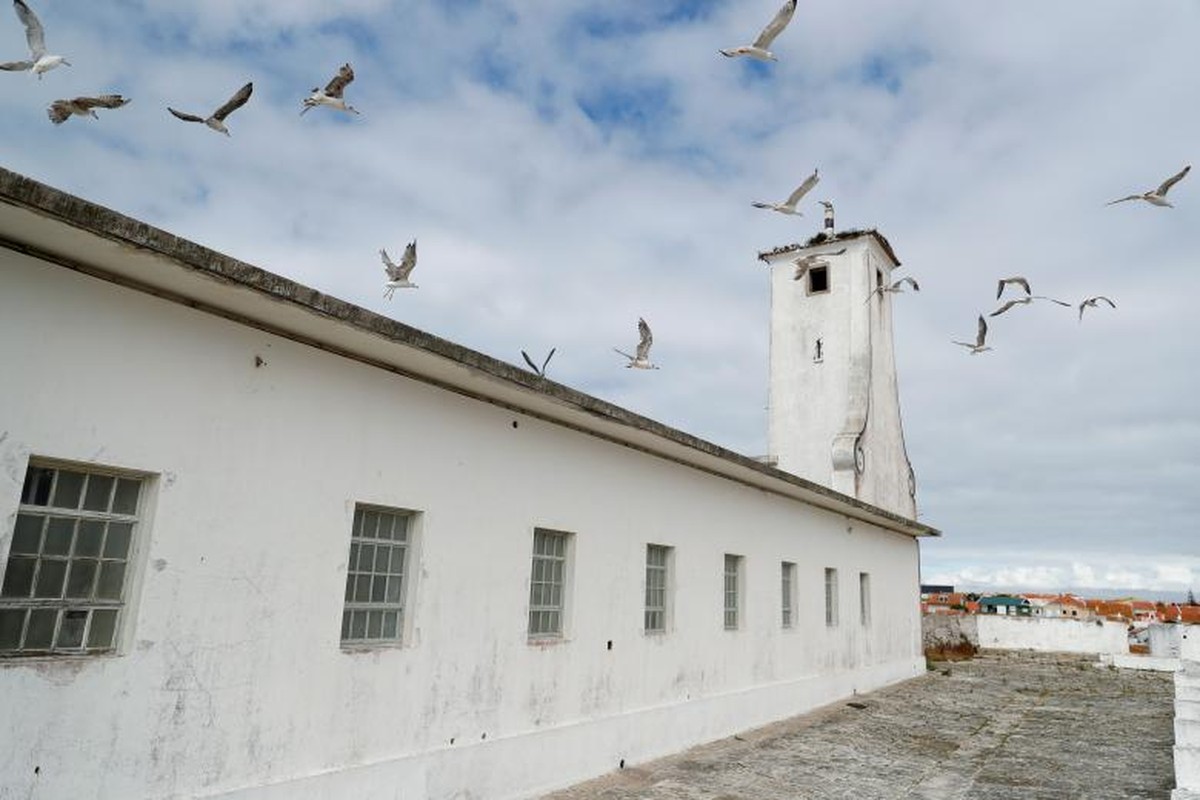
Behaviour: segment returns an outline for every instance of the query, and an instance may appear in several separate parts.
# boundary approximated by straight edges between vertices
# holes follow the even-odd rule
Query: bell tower
[[[915,478],[905,448],[899,402],[892,333],[892,293],[875,290],[891,285],[893,270],[901,266],[886,238],[872,229],[816,237],[805,245],[789,245],[758,254],[770,269],[771,288],[768,452],[781,469],[910,519],[916,519]]]

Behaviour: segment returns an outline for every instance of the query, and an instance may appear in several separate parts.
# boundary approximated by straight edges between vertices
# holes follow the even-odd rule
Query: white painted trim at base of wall
[[[797,715],[854,695],[922,675],[927,671],[923,656],[829,675],[816,675],[693,700],[630,711],[621,715],[581,721],[482,742],[475,742],[270,784],[196,796],[224,800],[323,800],[333,797],[352,797],[356,800],[435,800],[439,798],[514,800],[533,797],[614,771],[623,758],[627,767]],[[529,778],[544,774],[544,782]]]

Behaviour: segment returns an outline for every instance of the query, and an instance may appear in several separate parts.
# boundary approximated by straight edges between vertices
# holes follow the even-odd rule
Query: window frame
[[[809,267],[806,284],[807,295],[816,295],[829,293],[831,289],[829,266],[821,266],[817,267]],[[823,278],[824,284],[823,288],[816,288],[816,281],[818,274]]]
[[[375,503],[356,502],[352,513],[346,565],[346,578],[343,591],[341,626],[339,632],[339,646],[346,651],[356,651],[403,647],[407,642],[410,628],[412,584],[416,571],[412,566],[415,557],[419,510],[388,506]],[[393,519],[392,537],[362,536],[360,532],[368,514],[385,515]],[[383,601],[350,599],[351,591],[357,592],[359,581],[365,579],[369,592],[373,592],[375,583],[380,578],[384,579]],[[369,635],[359,637],[347,635],[353,632],[355,613],[366,614],[363,630]],[[361,570],[355,562],[361,562],[365,546],[373,548],[369,569]],[[389,548],[388,563],[382,572],[377,570],[380,546]],[[372,612],[380,614],[380,636],[370,636]],[[394,633],[385,635],[388,614],[396,614]],[[390,571],[396,549],[402,552],[399,572]],[[396,538],[394,520],[404,519],[403,539]],[[388,600],[391,579],[396,579],[400,585],[392,600]]]
[[[645,553],[645,576],[643,618],[643,634],[651,636],[660,636],[669,632],[673,621],[673,605],[672,600],[674,547],[655,543],[647,543]],[[661,591],[661,605],[651,605],[651,591]],[[651,614],[660,614],[661,624],[657,627],[651,627]],[[652,553],[661,552],[662,564],[651,563]],[[653,576],[660,576],[662,586],[654,586]]]
[[[827,628],[837,628],[839,624],[838,569],[833,567],[825,567],[824,572],[825,604],[825,624]]]
[[[527,640],[533,644],[546,644],[567,640],[574,544],[574,533],[567,531],[540,526],[534,528],[530,551],[530,572],[526,627]],[[539,535],[562,542],[561,553],[539,553],[538,548]],[[535,630],[535,614],[557,615],[557,626],[547,630]],[[544,594],[539,597],[543,602],[535,603],[539,587],[551,588],[551,597],[554,597],[553,588],[558,585],[558,601],[544,602]],[[538,563],[551,566],[549,580],[538,580]],[[557,564],[560,581],[555,583],[553,566]],[[544,568],[541,577],[546,578]]]
[[[859,571],[859,578],[860,623],[862,627],[867,628],[871,627],[872,617],[871,588],[871,576],[869,572]]]
[[[744,558],[740,555],[725,552],[723,562],[723,628],[727,631],[736,631],[741,629],[743,613],[743,566]],[[731,597],[733,601],[732,607],[730,603]]]
[[[781,629],[792,630],[795,626],[797,608],[796,603],[796,578],[797,566],[795,562],[781,561]]]

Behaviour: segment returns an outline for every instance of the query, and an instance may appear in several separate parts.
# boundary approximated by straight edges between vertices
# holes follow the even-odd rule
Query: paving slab
[[[862,709],[841,703],[644,765],[631,765],[605,777],[545,796],[544,800],[862,800],[869,798],[906,798],[934,800],[1170,800],[1173,786],[1173,683],[1171,674],[1102,667],[1092,658],[1040,654],[986,653],[970,661],[938,664],[925,676],[851,700]]]

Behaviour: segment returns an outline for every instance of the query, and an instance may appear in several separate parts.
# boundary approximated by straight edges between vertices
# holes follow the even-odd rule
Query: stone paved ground
[[[803,800],[890,798],[936,800],[1129,800],[1170,797],[1173,778],[1173,685],[1169,674],[1097,668],[1095,662],[1079,658],[992,653],[967,662],[940,665],[923,677],[856,698],[867,706],[859,710],[843,703],[651,763],[638,765],[545,797],[549,800]]]

